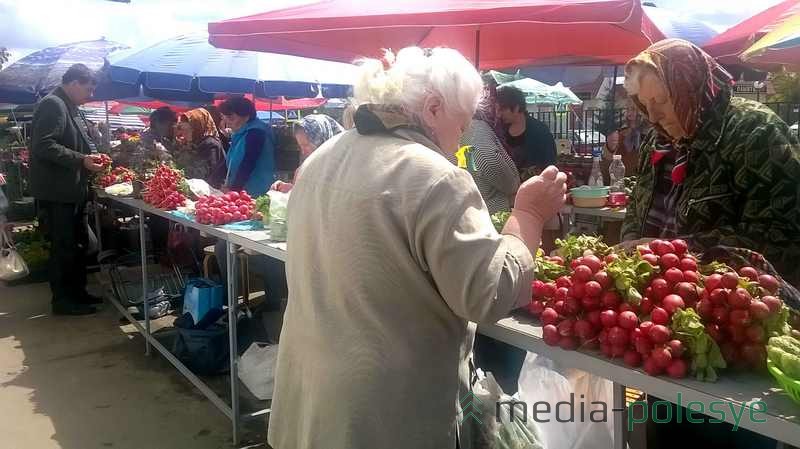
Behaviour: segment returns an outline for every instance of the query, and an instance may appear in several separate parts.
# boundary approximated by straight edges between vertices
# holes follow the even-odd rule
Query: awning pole
[[[104,103],[105,111],[105,115],[106,129],[104,135],[104,141],[106,149],[109,150],[110,148],[110,128],[109,111],[108,102],[107,99]]]
[[[480,28],[476,28],[475,51],[475,66],[476,70],[480,71],[479,63],[480,59]]]

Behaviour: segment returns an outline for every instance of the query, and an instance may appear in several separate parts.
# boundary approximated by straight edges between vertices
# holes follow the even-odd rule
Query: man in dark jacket
[[[86,252],[88,244],[88,235],[84,216],[85,204],[88,198],[88,180],[90,173],[103,169],[91,155],[96,150],[88,132],[88,123],[77,107],[91,100],[96,84],[94,73],[83,64],[75,64],[62,76],[62,84],[39,103],[33,116],[30,167],[30,189],[38,204],[40,222],[46,232],[51,248],[49,280],[52,294],[53,314],[80,315],[94,313],[95,309],[91,304],[99,302],[98,298],[89,295],[86,291]]]
[[[523,180],[533,175],[538,175],[545,167],[556,164],[557,152],[554,138],[546,124],[536,119],[527,113],[525,94],[518,88],[511,86],[503,86],[497,89],[496,100],[496,115],[505,127],[505,142],[509,148],[510,154],[522,176]]]

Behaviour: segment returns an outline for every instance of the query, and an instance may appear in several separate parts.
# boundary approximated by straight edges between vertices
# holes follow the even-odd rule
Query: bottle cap
[[[614,155],[613,156],[613,160],[622,160],[622,155],[616,154]]]

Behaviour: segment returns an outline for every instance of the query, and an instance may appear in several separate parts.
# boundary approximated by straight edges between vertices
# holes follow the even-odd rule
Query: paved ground
[[[45,283],[9,288],[0,283],[0,430],[0,446],[4,449],[32,448],[39,449],[172,449],[176,448],[219,449],[231,447],[229,421],[162,358],[145,356],[143,341],[131,326],[120,325],[116,311],[111,305],[105,305],[101,313],[88,317],[53,317],[49,309],[49,289]],[[244,438],[256,447],[263,447],[265,424],[263,419],[248,424]],[[228,388],[223,378],[213,380],[214,389],[223,392]]]

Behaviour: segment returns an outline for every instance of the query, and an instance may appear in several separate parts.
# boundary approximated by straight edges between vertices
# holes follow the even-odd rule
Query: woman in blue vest
[[[253,102],[243,97],[233,97],[220,104],[219,109],[227,125],[233,132],[226,160],[228,172],[224,187],[227,191],[237,191],[246,190],[253,198],[263,195],[274,180],[274,167],[275,149],[273,132],[269,125],[258,119]]]

